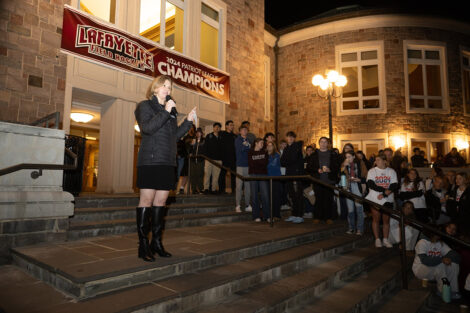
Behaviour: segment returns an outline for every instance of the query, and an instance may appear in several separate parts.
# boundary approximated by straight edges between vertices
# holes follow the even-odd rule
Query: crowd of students
[[[361,235],[366,231],[364,221],[366,214],[372,215],[372,231],[375,238],[375,246],[391,248],[394,244],[402,242],[407,249],[416,251],[413,271],[418,278],[438,281],[438,290],[442,290],[442,278],[449,279],[453,298],[460,298],[459,290],[470,289],[470,282],[467,278],[470,271],[470,252],[464,249],[452,249],[453,245],[445,242],[431,232],[421,232],[408,224],[405,228],[405,240],[401,241],[398,221],[371,206],[364,205],[360,201],[341,195],[327,185],[341,187],[358,196],[394,210],[401,210],[406,215],[419,221],[440,227],[450,235],[457,236],[455,229],[460,229],[459,236],[470,241],[470,191],[468,175],[463,171],[450,169],[445,172],[434,163],[429,177],[422,179],[417,168],[427,166],[428,162],[417,147],[410,163],[400,150],[394,151],[389,147],[367,158],[362,151],[355,151],[352,144],[345,144],[341,152],[332,147],[328,138],[321,136],[317,148],[315,144],[307,146],[303,151],[304,142],[297,141],[295,132],[289,130],[277,148],[274,133],[268,133],[262,138],[257,138],[250,130],[248,121],[243,122],[235,135],[233,121],[227,121],[222,132],[220,123],[213,123],[213,132],[204,137],[202,129],[194,129],[179,143],[178,156],[181,193],[187,182],[189,161],[191,172],[191,189],[193,193],[217,194],[226,192],[226,171],[201,158],[202,154],[244,176],[296,176],[308,174],[320,180],[322,184],[300,179],[274,180],[271,189],[267,180],[244,181],[231,175],[231,192],[235,192],[236,212],[250,211],[255,222],[269,221],[281,218],[281,209],[291,208],[291,214],[285,221],[302,224],[308,218],[313,218],[313,223],[331,224],[336,218],[345,218],[348,222],[348,234]],[[442,165],[457,167],[466,163],[453,148],[442,160]]]

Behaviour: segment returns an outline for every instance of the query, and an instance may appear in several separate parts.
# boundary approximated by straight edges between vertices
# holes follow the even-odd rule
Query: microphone
[[[175,118],[177,117],[178,113],[176,109],[176,107],[172,107],[172,108],[170,112],[170,116],[171,115]],[[165,101],[168,102],[169,100],[173,100],[170,95],[167,95]]]

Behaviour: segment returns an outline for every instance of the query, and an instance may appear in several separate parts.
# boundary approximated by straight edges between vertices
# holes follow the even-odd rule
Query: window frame
[[[197,59],[200,60],[201,38],[201,27],[200,23],[204,22],[217,29],[218,31],[218,63],[216,67],[218,69],[225,70],[226,38],[226,4],[218,0],[200,0],[198,7],[197,30],[197,50],[196,48]],[[203,14],[202,11],[202,3],[208,6],[214,10],[218,12],[218,16],[219,18],[218,22]],[[208,64],[206,65],[213,66]]]
[[[420,41],[404,40],[403,43],[404,77],[405,87],[405,91],[406,113],[435,113],[446,114],[450,113],[448,89],[448,80],[447,73],[448,69],[447,64],[447,48],[445,43],[432,41]],[[440,54],[439,64],[441,67],[440,75],[441,81],[442,108],[428,108],[426,104],[429,97],[427,93],[425,66],[423,68],[423,87],[425,91],[424,97],[425,103],[425,108],[410,108],[410,97],[408,71],[409,60],[414,60],[408,58],[408,50],[414,50],[438,50]],[[435,65],[439,63],[434,60],[418,59],[423,61],[421,62],[411,64],[420,64],[425,65],[430,64]]]
[[[468,88],[468,92],[470,93],[470,83],[469,81],[469,86],[465,86],[463,77],[464,77],[465,70],[469,72],[469,78],[470,76],[470,48],[468,47],[461,47],[460,50],[461,73],[462,93],[462,100],[464,116],[470,116],[470,111],[467,111],[467,105],[465,102],[465,89]],[[468,58],[469,62],[469,63],[468,67],[463,64],[463,60],[464,56]],[[468,105],[470,106],[470,102]]]
[[[385,80],[385,69],[384,46],[384,41],[368,41],[364,42],[360,42],[335,46],[336,64],[337,71],[341,74],[342,72],[343,65],[348,63],[355,64],[356,67],[361,67],[365,65],[373,65],[377,64],[378,68],[378,77],[379,93],[378,97],[379,103],[379,108],[373,109],[364,109],[360,102],[369,98],[375,98],[375,96],[358,96],[357,98],[360,103],[360,108],[352,110],[343,110],[343,103],[344,99],[343,96],[336,99],[336,111],[338,116],[358,115],[369,114],[381,114],[387,112],[387,108]],[[369,51],[372,50],[377,50],[377,61],[371,60],[344,62],[341,61],[341,55],[345,53],[350,53],[354,52],[360,54],[360,52]],[[358,85],[358,91],[362,88],[361,84]],[[362,82],[362,77],[359,81]]]

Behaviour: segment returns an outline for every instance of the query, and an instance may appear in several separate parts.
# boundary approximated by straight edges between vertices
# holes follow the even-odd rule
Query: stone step
[[[408,290],[401,289],[385,298],[381,301],[373,308],[368,312],[374,313],[378,313],[413,312],[423,312],[423,310],[428,304],[431,294],[431,288],[423,288],[421,285],[421,281],[415,278],[412,273],[409,273]]]
[[[273,229],[266,223],[243,222],[230,224],[174,229],[166,230],[164,242],[167,250],[173,253],[173,258],[157,258],[156,263],[147,263],[137,258],[136,234],[129,235],[95,238],[85,240],[19,248],[12,251],[14,263],[25,270],[62,291],[76,298],[82,299],[137,285],[158,281],[169,278],[175,279],[181,275],[214,267],[234,263],[244,259],[262,256],[334,236],[345,231],[344,223],[337,223],[332,225],[294,224],[283,222],[277,223]],[[302,247],[305,253],[312,251],[323,256],[340,253],[355,246],[360,242],[371,242],[368,236],[361,237],[340,235],[329,244],[321,243],[306,250]],[[271,263],[272,254],[264,263]]]
[[[76,221],[72,219],[67,234],[68,240],[76,240],[91,237],[131,233],[136,233],[136,223],[135,218],[91,221]],[[185,227],[190,227],[217,224],[231,223],[243,221],[248,221],[252,219],[252,214],[248,212],[237,213],[233,211],[226,212],[220,212],[200,214],[188,214],[167,216],[165,226],[166,229]]]
[[[385,258],[390,257],[393,251],[383,251],[370,246],[363,248],[357,248],[341,255],[335,255],[326,260],[325,262],[308,267],[300,268],[300,270],[290,275],[281,276],[277,279],[267,283],[255,285],[250,288],[238,291],[218,303],[212,305],[204,306],[196,310],[191,310],[192,313],[199,312],[225,312],[229,313],[234,312],[284,312],[293,310],[300,304],[319,296],[329,289],[340,283],[368,270],[379,262],[385,261]],[[333,312],[328,309],[321,312]]]
[[[73,222],[95,221],[110,220],[134,219],[135,217],[136,206],[130,207],[109,207],[87,208],[75,208],[73,219]],[[235,207],[231,204],[221,204],[213,202],[204,202],[200,203],[174,203],[168,206],[167,216],[190,214],[197,214],[201,213],[203,214],[221,212],[235,212]]]
[[[114,194],[110,195],[105,195],[92,194],[88,195],[82,195],[75,198],[75,208],[88,208],[111,207],[137,207],[139,200],[139,194],[134,194],[130,195],[128,194],[118,195]],[[207,202],[216,203],[226,203],[235,205],[235,199],[234,195],[228,194],[222,194],[218,195],[179,195],[168,198],[168,203],[209,203]]]

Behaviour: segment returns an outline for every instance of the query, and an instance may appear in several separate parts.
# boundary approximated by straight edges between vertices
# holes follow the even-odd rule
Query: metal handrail
[[[54,119],[55,120],[54,125],[54,129],[58,129],[59,128],[60,112],[57,111],[33,122],[29,124],[32,126],[35,126],[40,124],[42,123],[46,123],[46,128],[49,128],[49,121]]]
[[[77,169],[78,163],[78,158],[76,154],[68,149],[64,147],[65,153],[72,157],[74,161],[73,165],[51,164],[45,164],[39,163],[41,164],[31,163],[23,163],[8,167],[0,170],[0,176],[12,173],[20,170],[29,169],[37,169],[37,171],[31,172],[31,178],[36,179],[41,176],[43,170],[73,170]]]
[[[314,183],[337,191],[341,194],[350,198],[352,198],[362,203],[366,203],[380,211],[387,213],[391,217],[400,221],[400,234],[402,241],[400,252],[402,271],[402,283],[404,289],[408,289],[406,252],[405,235],[405,224],[413,226],[422,230],[424,229],[432,233],[470,249],[470,243],[449,235],[437,229],[431,225],[424,223],[412,218],[405,216],[401,211],[388,208],[384,206],[354,194],[346,190],[327,183],[310,175],[286,176],[258,176],[250,177],[241,175],[235,172],[230,168],[222,165],[216,162],[212,159],[204,155],[200,154],[201,155],[190,155],[189,158],[203,158],[219,168],[224,169],[243,181],[252,181],[269,180],[270,182],[271,199],[270,203],[271,217],[270,224],[272,228],[274,224],[273,217],[272,198],[272,180],[309,180]],[[190,174],[190,167],[188,170],[188,179]]]

